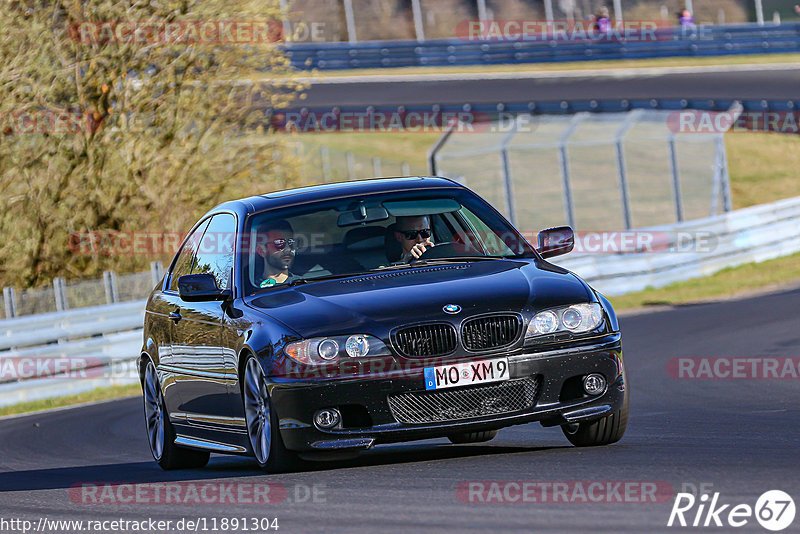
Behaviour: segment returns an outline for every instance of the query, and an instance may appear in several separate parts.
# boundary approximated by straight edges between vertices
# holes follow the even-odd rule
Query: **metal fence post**
[[[279,5],[281,13],[282,24],[284,36],[283,37],[285,42],[291,41],[291,27],[290,23],[288,19],[288,9],[287,0],[279,0]]]
[[[346,25],[348,37],[348,41],[351,43],[357,43],[357,38],[354,17],[353,7],[352,0],[343,0],[345,15]]]
[[[713,218],[717,213],[721,186],[721,166],[719,156],[719,150],[717,145],[715,148],[715,158],[713,166],[713,173],[712,190],[710,214]]]
[[[625,160],[624,155],[623,139],[627,132],[633,125],[642,113],[640,108],[630,112],[615,134],[615,140],[619,178],[619,183],[624,220],[625,228],[628,230],[632,228],[632,221]]]
[[[161,280],[163,276],[163,264],[159,261],[152,261],[150,265],[151,269],[151,273],[153,286],[156,286]]]
[[[458,123],[455,121],[451,121],[447,126],[442,136],[438,139],[434,146],[429,150],[428,155],[429,168],[431,176],[437,176],[437,162],[436,158],[439,151],[447,141]]]
[[[569,138],[582,121],[587,117],[587,113],[579,113],[574,115],[566,129],[559,138],[559,159],[561,167],[562,179],[562,186],[565,211],[568,225],[575,229],[575,222],[574,205],[572,196],[570,176],[569,162],[567,150],[567,143]]]
[[[672,179],[673,192],[676,214],[676,222],[683,222],[683,214],[682,195],[680,182],[679,169],[677,161],[677,153],[675,143],[675,135],[671,134],[668,139],[668,147],[670,162],[670,168]]]
[[[330,165],[330,157],[329,150],[327,146],[322,146],[321,149],[322,172],[323,176],[323,181],[327,183],[330,181],[331,168]]]
[[[54,277],[53,282],[56,310],[59,311],[64,311],[68,309],[68,305],[65,292],[65,284],[64,279],[59,277]]]
[[[729,169],[727,163],[727,159],[726,148],[723,135],[719,135],[719,146],[722,168],[721,179],[721,183],[723,202],[723,208],[725,212],[729,212],[733,210],[732,203],[731,186],[730,182]]]
[[[382,177],[381,160],[379,157],[374,157],[372,158],[373,168],[373,172],[375,177]]]
[[[478,18],[482,24],[488,18],[487,16],[486,1],[484,0],[477,0]]]
[[[15,289],[12,287],[4,287],[3,292],[5,312],[5,318],[12,318],[17,316],[17,306]]]
[[[620,23],[624,22],[621,1],[622,0],[614,0],[613,3],[614,12],[615,20],[615,27],[619,27]]]
[[[346,152],[346,160],[349,180],[355,180],[355,168],[354,170],[355,165],[354,156],[352,152]]]
[[[508,145],[516,134],[518,123],[518,116],[516,116],[511,131],[504,136],[500,144],[501,150],[501,161],[506,201],[507,213],[509,219],[515,227],[517,224],[513,179],[510,166],[510,161],[508,151]]]
[[[755,7],[756,17],[758,25],[763,26],[764,22],[763,7],[762,0],[755,0]]]
[[[554,19],[553,10],[552,0],[544,0],[545,12],[545,18],[548,24],[552,24]]]
[[[416,37],[417,42],[421,43],[425,41],[424,30],[422,19],[422,15],[421,11],[420,0],[412,0],[412,13],[414,22]]]
[[[116,275],[114,271],[103,271],[103,277],[107,303],[111,304],[115,303],[119,301],[117,287],[117,280]]]
[[[722,211],[727,212],[732,211],[732,201],[730,189],[730,182],[727,165],[727,158],[726,154],[723,134],[717,134],[715,137],[715,156],[712,199],[711,210],[711,216],[716,215],[718,210],[720,197],[722,201]]]
[[[402,162],[401,167],[401,174],[404,176],[410,176],[411,174],[410,165],[406,162]]]

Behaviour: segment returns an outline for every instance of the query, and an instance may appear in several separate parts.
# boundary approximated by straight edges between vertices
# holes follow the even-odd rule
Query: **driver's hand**
[[[410,251],[409,251],[411,258],[415,259],[419,259],[428,248],[435,246],[430,242],[421,242],[423,243],[418,243],[412,247]]]

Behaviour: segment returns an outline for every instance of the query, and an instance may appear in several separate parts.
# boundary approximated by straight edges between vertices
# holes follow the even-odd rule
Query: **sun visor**
[[[396,217],[415,217],[440,214],[454,212],[462,209],[460,203],[453,199],[419,199],[421,200],[399,201],[387,201],[382,203],[383,207],[387,210],[390,215]]]

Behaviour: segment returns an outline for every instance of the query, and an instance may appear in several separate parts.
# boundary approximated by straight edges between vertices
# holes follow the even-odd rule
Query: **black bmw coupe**
[[[275,471],[290,467],[296,459],[340,459],[379,444],[440,437],[459,443],[488,441],[503,427],[537,421],[546,426],[560,425],[568,441],[578,446],[606,445],[620,440],[627,426],[629,397],[617,318],[608,300],[574,274],[544,259],[571,251],[574,237],[568,226],[540,232],[536,249],[500,214],[471,190],[445,178],[428,177],[367,180],[282,191],[225,203],[209,211],[194,225],[146,305],[143,346],[139,363],[148,438],[154,458],[163,469],[204,466],[211,452],[252,455],[263,469]]]

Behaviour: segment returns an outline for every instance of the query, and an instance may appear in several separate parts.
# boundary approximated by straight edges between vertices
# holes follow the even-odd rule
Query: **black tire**
[[[169,418],[155,367],[152,361],[148,361],[143,380],[143,394],[145,421],[148,438],[152,455],[160,467],[165,470],[171,470],[204,467],[208,463],[210,456],[209,451],[201,451],[183,448],[175,445],[176,432]],[[158,425],[160,422],[161,428],[160,432],[157,426],[153,429],[151,425]],[[155,409],[160,405],[160,410]]]
[[[489,441],[496,437],[498,433],[498,430],[488,430],[490,431],[471,432],[455,434],[448,436],[448,439],[454,444],[477,443]]]
[[[275,411],[272,407],[263,372],[260,364],[256,358],[250,355],[242,370],[241,383],[242,393],[247,429],[253,455],[260,468],[268,473],[277,473],[290,471],[298,467],[301,463],[296,453],[287,449],[284,444],[279,429],[279,420]],[[266,420],[261,420],[261,427],[254,417],[260,413],[254,411],[255,407],[253,403],[258,401],[259,396],[264,410],[268,413],[269,418],[268,439],[268,446],[262,449],[262,440],[259,432],[263,433]],[[255,378],[255,382],[248,384],[250,377]],[[257,391],[252,390],[252,386],[257,386]],[[266,417],[267,413],[259,415]]]
[[[562,425],[562,431],[569,441],[574,445],[579,447],[608,445],[619,441],[623,436],[627,427],[629,412],[629,405],[627,393],[621,409],[596,421],[567,425]]]

